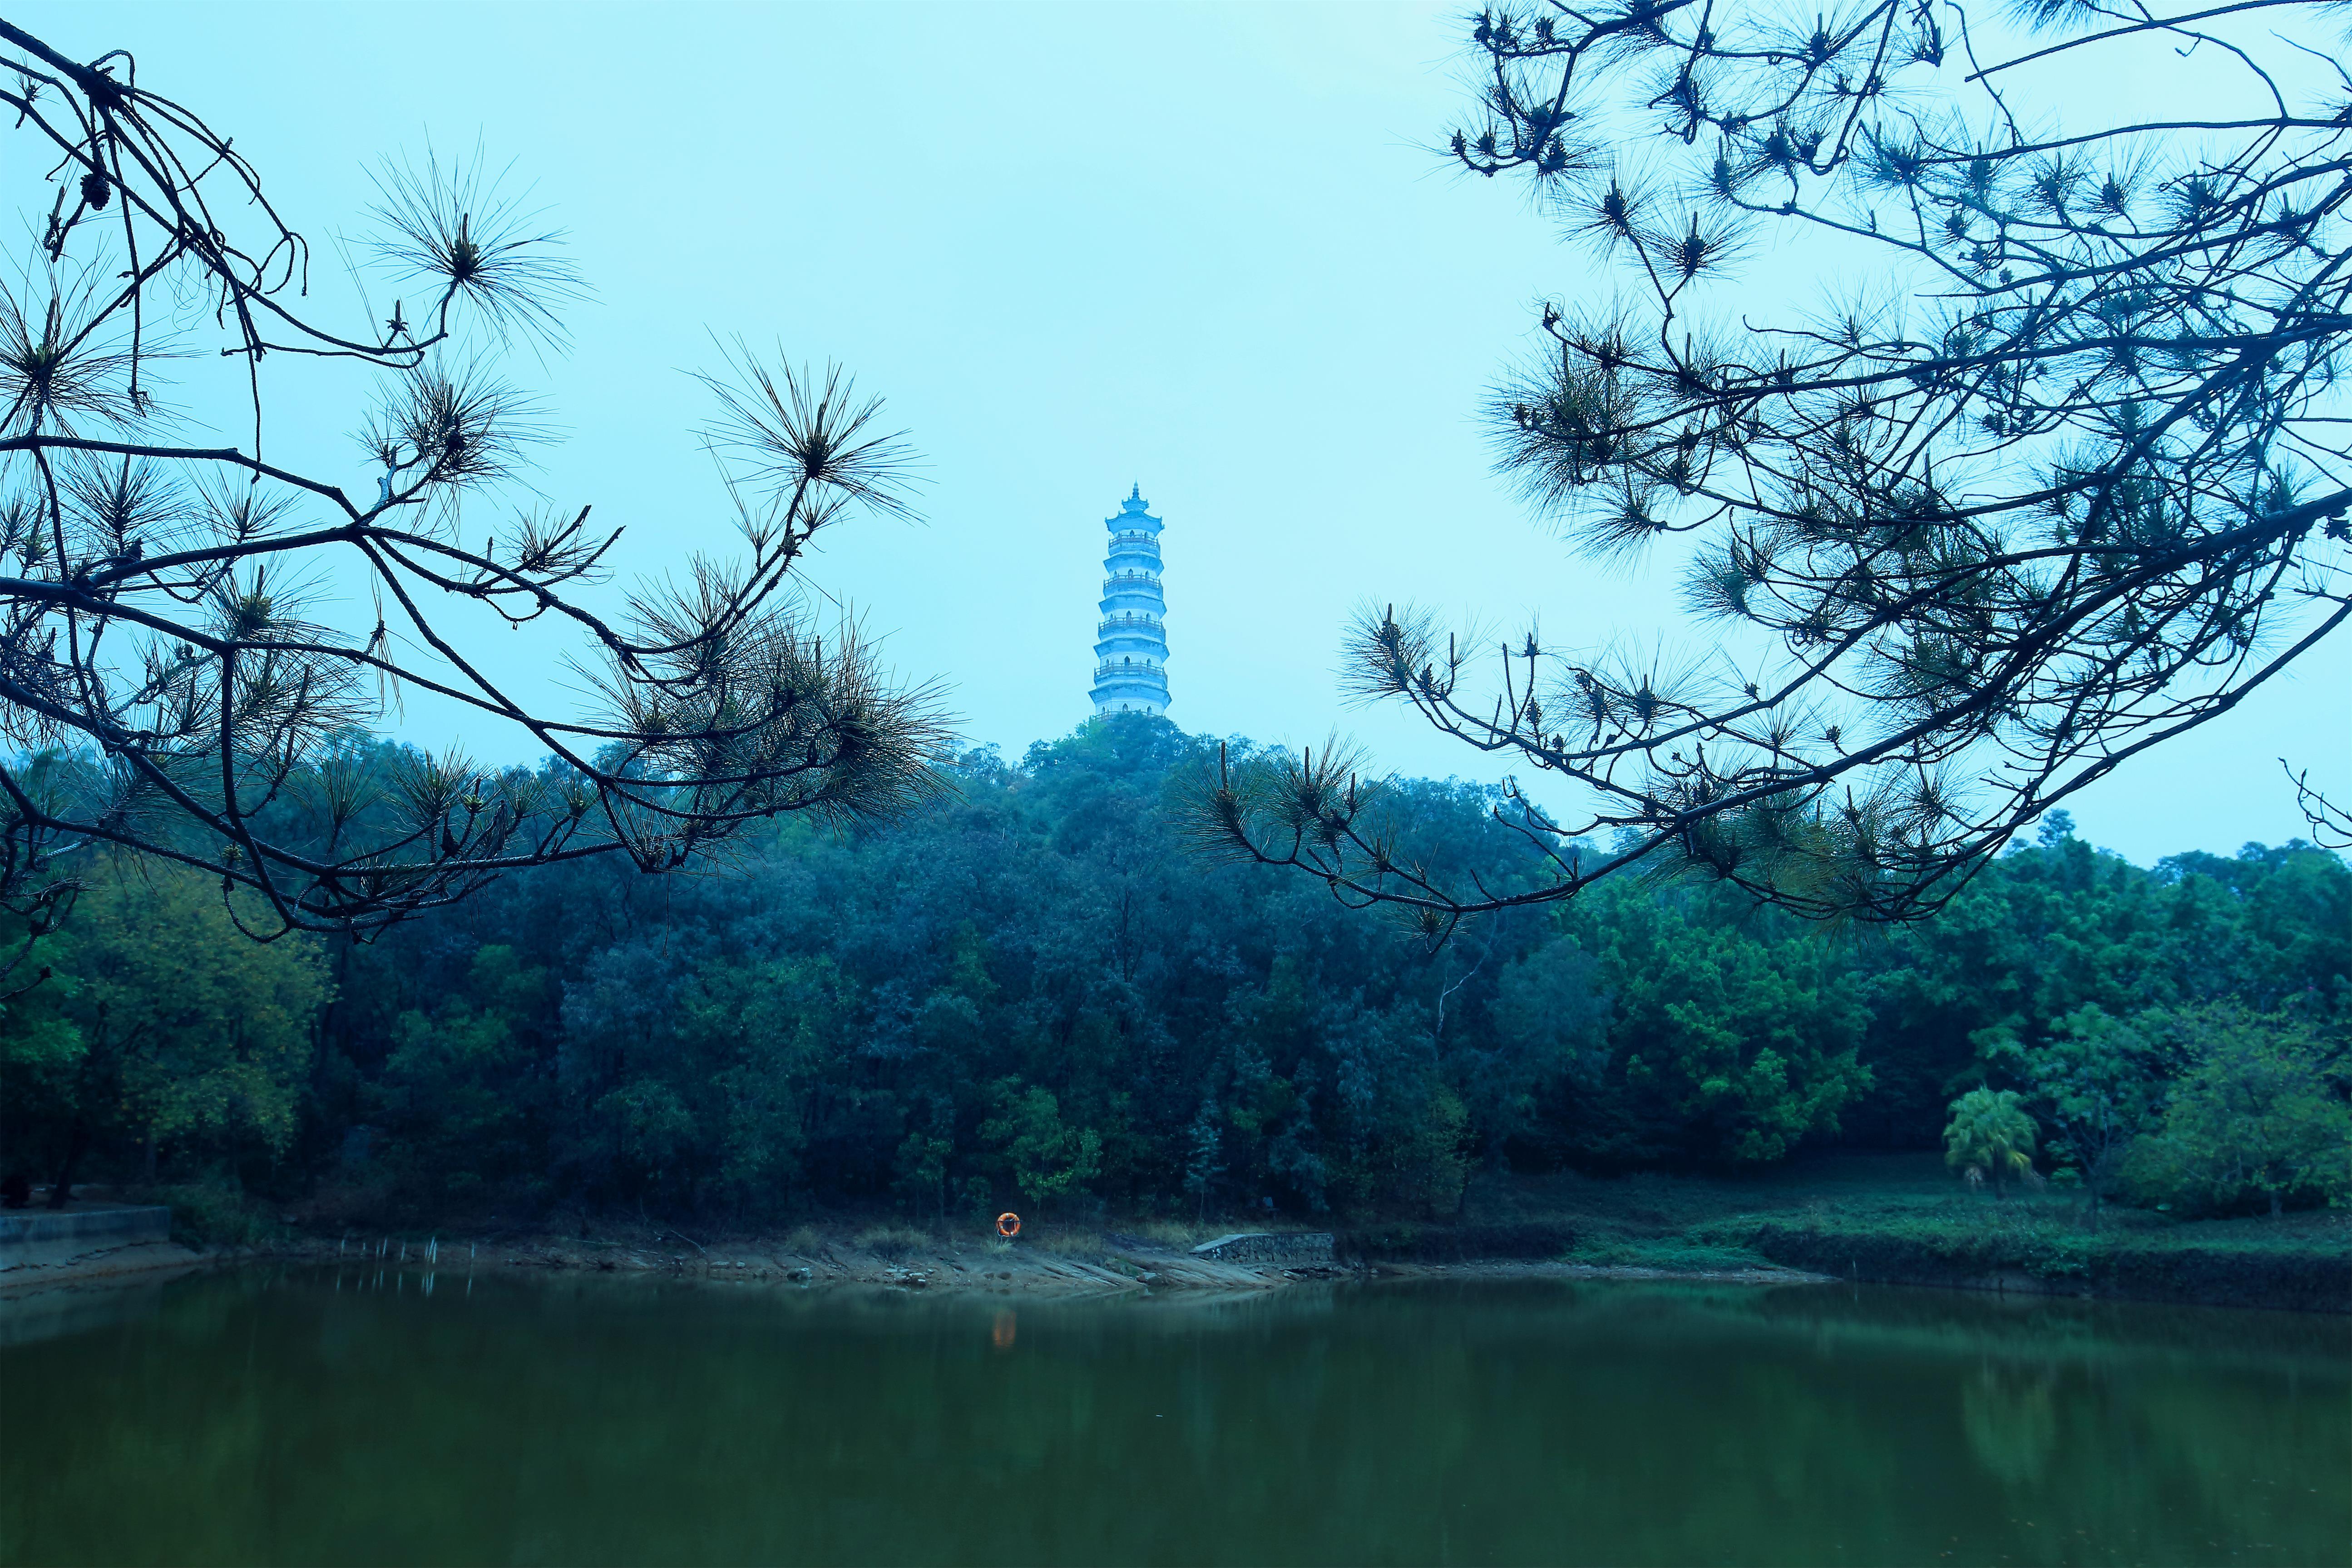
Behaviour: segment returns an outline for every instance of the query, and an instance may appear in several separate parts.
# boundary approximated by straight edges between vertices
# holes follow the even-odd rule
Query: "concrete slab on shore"
[[[59,1212],[28,1210],[0,1213],[0,1274],[74,1264],[96,1256],[170,1245],[171,1210],[163,1205],[115,1205],[100,1207],[80,1207]]]

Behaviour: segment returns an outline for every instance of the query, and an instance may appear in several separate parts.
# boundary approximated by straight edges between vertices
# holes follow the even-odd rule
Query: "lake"
[[[251,1269],[0,1304],[0,1560],[9,1563],[2343,1563],[2352,1556],[2352,1323],[2344,1319],[1830,1286],[1759,1289],[1616,1281],[1430,1281],[1308,1286],[1234,1299],[1187,1295],[1047,1300],[559,1277],[547,1280],[422,1272]]]

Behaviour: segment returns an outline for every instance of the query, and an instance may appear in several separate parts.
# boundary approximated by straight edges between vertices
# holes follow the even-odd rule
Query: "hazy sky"
[[[1463,181],[1427,151],[1461,113],[1454,8],[1437,6],[245,5],[12,5],[11,18],[78,58],[129,47],[144,85],[198,109],[263,171],[280,211],[319,243],[320,301],[349,300],[329,241],[363,225],[366,166],[388,153],[487,152],[563,228],[595,295],[571,311],[571,352],[514,365],[562,433],[539,481],[550,497],[628,528],[616,564],[629,576],[730,544],[721,494],[693,436],[709,403],[683,371],[715,364],[714,331],[850,368],[925,455],[923,523],[858,522],[831,536],[812,580],[856,606],[905,676],[941,678],[971,738],[1017,751],[1086,717],[1106,517],[1138,480],[1166,530],[1172,719],[1188,730],[1315,744],[1338,726],[1401,772],[1488,777],[1496,771],[1396,711],[1344,710],[1332,676],[1343,621],[1360,603],[1413,600],[1506,627],[1536,614],[1553,640],[1596,645],[1616,633],[1697,649],[1658,570],[1603,572],[1572,559],[1493,479],[1475,411],[1496,374],[1528,349],[1534,300],[1608,287],[1509,184]],[[2352,784],[2345,639],[2300,672],[2074,802],[2084,835],[2137,858],[2291,836],[2302,826],[2276,757]],[[277,371],[278,454],[370,489],[355,446],[361,384]],[[1769,299],[1810,285],[1763,256],[1742,286]],[[412,703],[401,732],[425,744],[446,738],[452,716]],[[513,644],[560,707],[553,640]],[[472,732],[478,754],[521,759],[509,738]]]

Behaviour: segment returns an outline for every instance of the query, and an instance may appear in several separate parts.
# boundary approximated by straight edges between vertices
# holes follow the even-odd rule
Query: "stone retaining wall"
[[[0,1270],[60,1262],[81,1256],[121,1247],[166,1242],[170,1239],[171,1212],[167,1206],[156,1205],[52,1213],[33,1210],[0,1213]]]
[[[1191,1250],[1195,1257],[1220,1262],[1286,1265],[1330,1265],[1333,1261],[1333,1237],[1327,1233],[1235,1233],[1197,1246]]]

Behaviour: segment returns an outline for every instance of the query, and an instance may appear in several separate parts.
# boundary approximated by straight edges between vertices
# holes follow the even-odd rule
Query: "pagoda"
[[[1159,537],[1163,522],[1150,513],[1138,484],[1115,515],[1105,521],[1110,536],[1096,647],[1097,661],[1091,695],[1097,713],[1137,712],[1156,716],[1164,714],[1171,697],[1164,669],[1167,657]]]

